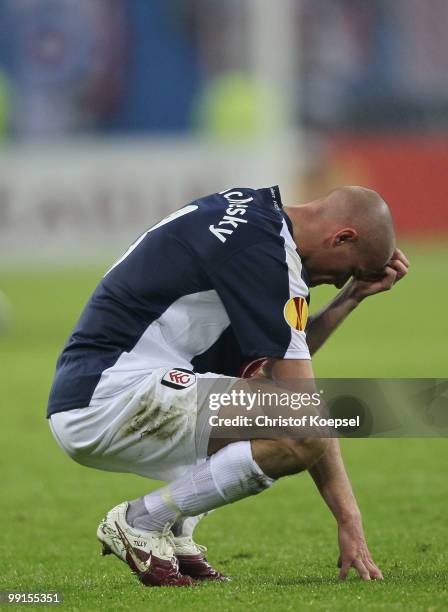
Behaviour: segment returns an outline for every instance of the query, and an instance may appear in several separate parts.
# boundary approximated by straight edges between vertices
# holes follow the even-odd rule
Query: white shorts
[[[131,472],[145,477],[169,481],[180,476],[189,467],[206,457],[210,429],[205,418],[200,417],[207,412],[202,410],[207,396],[219,379],[221,391],[224,381],[228,381],[228,389],[235,383],[234,379],[210,373],[190,375],[189,387],[181,388],[166,387],[166,375],[174,370],[160,368],[152,372],[137,384],[105,399],[95,399],[95,394],[89,406],[53,414],[49,419],[52,433],[63,450],[78,463],[106,471]],[[197,379],[210,380],[209,384],[201,383],[199,394]]]

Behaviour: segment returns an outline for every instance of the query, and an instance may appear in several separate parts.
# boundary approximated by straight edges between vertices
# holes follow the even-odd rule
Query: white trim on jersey
[[[288,229],[287,222],[283,220],[281,235],[285,241],[286,261],[288,267],[289,285],[290,297],[300,297],[307,298],[309,291],[307,286],[302,277],[302,264],[301,259],[297,252],[295,243]],[[291,341],[284,355],[284,359],[311,359],[309,350],[306,339],[306,332],[292,329]]]
[[[111,271],[128,257],[132,252],[144,239],[148,234],[172,221],[173,221],[185,215],[198,209],[199,207],[196,205],[192,204],[184,207],[170,214],[159,222],[154,225],[144,232],[135,242],[131,244],[125,252],[107,271],[103,276],[107,276]]]
[[[136,344],[130,351],[121,353],[115,364],[102,372],[101,378],[92,396],[92,401],[112,395],[127,387],[139,382],[141,378],[154,370],[165,366],[192,369],[191,359],[204,352],[212,346],[231,323],[220,298],[214,289],[183,296],[169,306],[165,312],[148,326]],[[200,320],[200,333],[195,326]]]
[[[142,377],[160,367],[177,367],[192,369],[191,360],[206,351],[215,343],[230,324],[229,318],[222,302],[214,289],[181,297],[167,308],[163,314],[149,325],[136,344],[130,351],[122,353],[114,365],[104,371],[92,397],[92,401],[111,396],[129,386],[139,383]],[[290,297],[302,296],[306,298],[309,290],[301,277],[302,264],[290,233],[284,220],[281,235],[284,240],[289,279],[289,289]],[[311,359],[305,333],[291,328],[291,341],[283,358],[294,359]],[[193,326],[201,321],[201,333]]]

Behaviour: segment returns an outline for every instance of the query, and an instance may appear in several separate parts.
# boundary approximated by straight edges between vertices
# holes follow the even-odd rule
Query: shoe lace
[[[207,547],[203,545],[197,543],[192,540],[192,544],[197,548],[199,552],[204,553],[207,551]]]
[[[203,545],[196,543],[191,536],[183,536],[184,537],[182,539],[186,540],[191,547],[197,550],[197,551],[201,553],[205,553],[207,551],[207,547]]]
[[[175,566],[178,570],[178,563],[177,559],[174,554],[174,549],[175,545],[174,540],[174,536],[171,530],[171,523],[169,522],[165,524],[162,530],[159,544],[161,553],[167,556],[171,555],[172,562]]]

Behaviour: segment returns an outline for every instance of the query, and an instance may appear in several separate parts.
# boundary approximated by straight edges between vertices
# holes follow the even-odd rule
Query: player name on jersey
[[[239,376],[245,364],[268,358],[310,358],[304,331],[309,293],[292,234],[291,222],[283,211],[278,187],[259,189],[233,188],[201,198],[181,208],[144,232],[111,267],[97,286],[60,356],[49,402],[48,414],[87,406],[96,398],[108,397],[139,384],[143,378],[156,369],[166,368],[162,383],[180,390],[194,384],[194,373],[209,372],[229,376]],[[285,306],[293,295],[295,301],[285,311]]]

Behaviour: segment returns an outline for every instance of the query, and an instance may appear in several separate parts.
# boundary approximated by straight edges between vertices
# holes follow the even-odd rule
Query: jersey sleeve
[[[212,282],[225,307],[232,327],[244,355],[248,358],[267,357],[297,359],[311,359],[306,340],[305,328],[308,309],[307,301],[308,289],[298,274],[287,264],[284,248],[271,240],[251,245],[234,254],[210,272]]]

